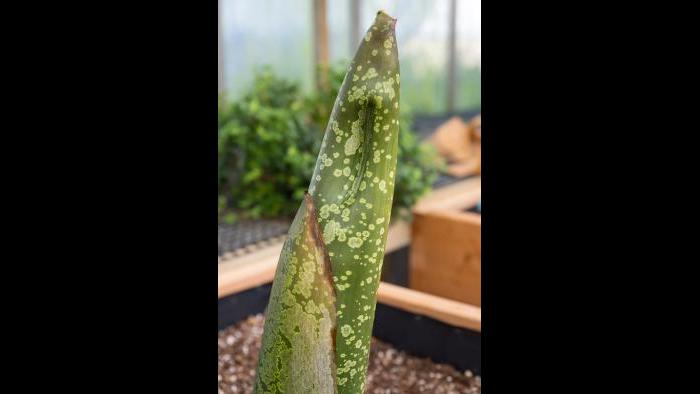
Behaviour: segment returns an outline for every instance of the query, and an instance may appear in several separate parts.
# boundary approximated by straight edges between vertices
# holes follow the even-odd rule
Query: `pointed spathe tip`
[[[394,30],[396,25],[397,19],[390,16],[387,12],[383,10],[379,10],[377,13],[376,20],[378,24],[387,26],[392,30]]]

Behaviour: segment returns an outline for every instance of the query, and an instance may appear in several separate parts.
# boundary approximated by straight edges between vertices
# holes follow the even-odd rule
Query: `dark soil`
[[[468,393],[481,394],[480,377],[474,376],[470,371],[460,372],[448,365],[434,363],[428,359],[415,357],[395,349],[390,345],[373,338],[371,348],[366,390],[367,394],[426,393],[447,394]],[[254,379],[263,329],[264,317],[258,314],[219,332],[218,344],[219,348],[219,394],[236,393],[252,393]]]

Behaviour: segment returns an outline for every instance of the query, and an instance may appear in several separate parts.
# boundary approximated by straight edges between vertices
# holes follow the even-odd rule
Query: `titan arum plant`
[[[376,303],[376,297],[384,255],[393,197],[399,127],[399,66],[395,32],[396,20],[381,10],[364,37],[350,66],[333,107],[308,191],[290,229],[280,257],[269,301],[255,386],[255,393],[361,393],[364,389]]]

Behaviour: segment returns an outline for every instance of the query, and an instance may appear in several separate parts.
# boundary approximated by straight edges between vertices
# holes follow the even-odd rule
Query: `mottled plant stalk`
[[[330,117],[309,189],[291,227],[281,254],[268,307],[255,386],[255,393],[361,393],[364,389],[377,294],[391,212],[397,156],[399,124],[399,65],[394,29],[396,21],[381,10],[362,41],[346,75]]]

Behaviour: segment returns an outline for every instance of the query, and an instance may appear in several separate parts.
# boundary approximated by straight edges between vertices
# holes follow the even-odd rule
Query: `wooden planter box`
[[[476,375],[481,375],[481,308],[385,283],[380,283],[373,336],[413,355],[430,358],[434,362],[450,364],[459,370],[472,370]],[[241,269],[236,276],[231,275],[227,278],[224,288],[220,277],[218,309],[218,327],[222,329],[238,322],[251,315],[264,312],[270,295],[272,274],[249,269]]]
[[[412,238],[409,262],[409,286],[413,289],[481,307],[481,214],[464,210],[430,209],[415,209],[412,227]]]

